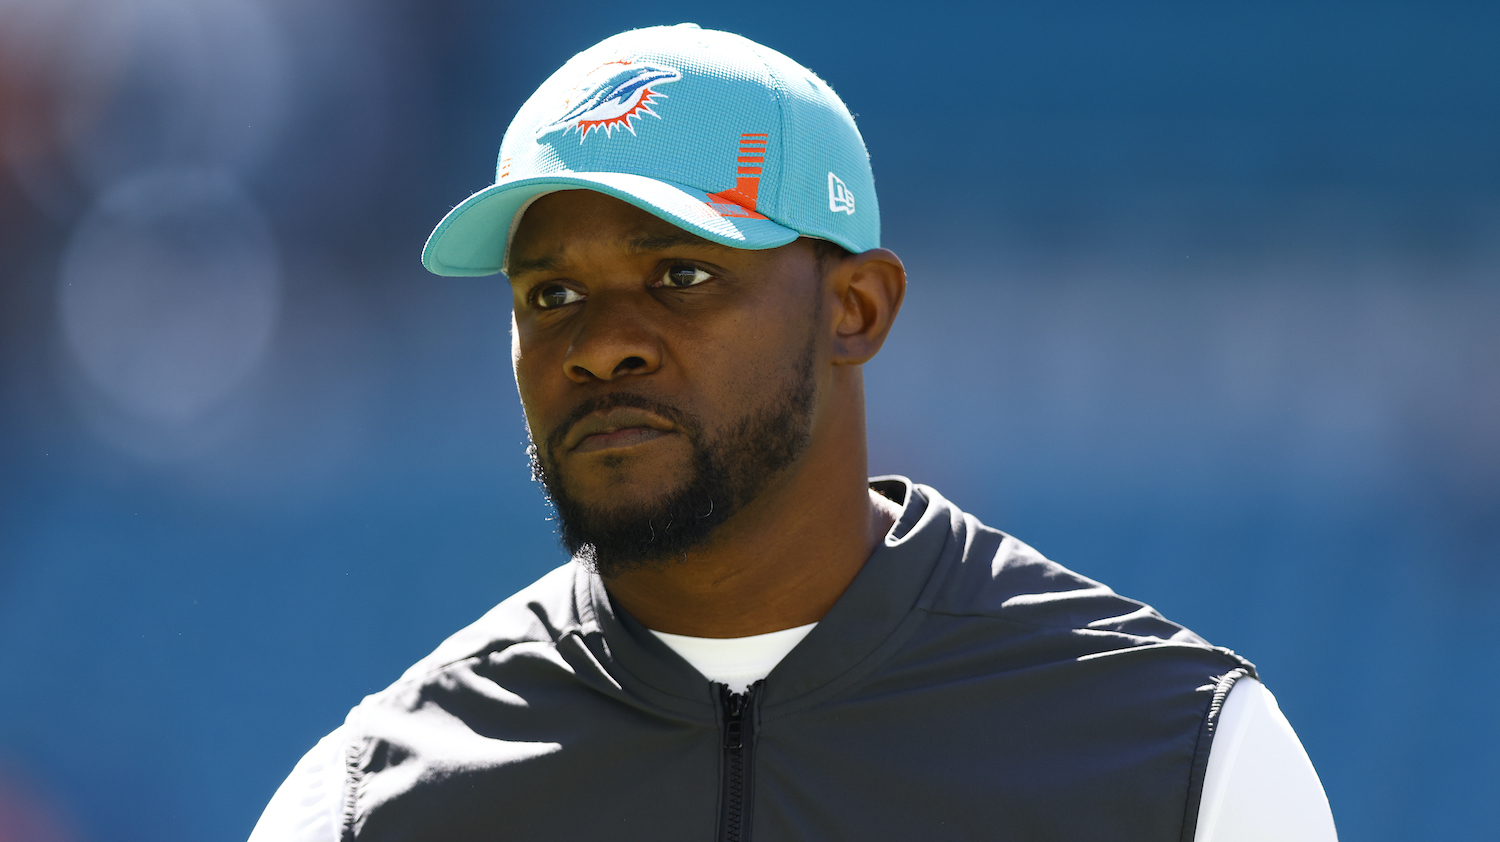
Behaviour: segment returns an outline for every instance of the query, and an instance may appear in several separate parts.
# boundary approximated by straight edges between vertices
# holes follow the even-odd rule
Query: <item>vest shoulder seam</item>
[[[1218,652],[1234,658],[1244,664],[1216,678],[1213,687],[1213,693],[1200,725],[1189,773],[1180,842],[1195,842],[1196,828],[1209,758],[1217,728],[1218,719],[1228,694],[1238,680],[1244,677],[1255,677],[1254,667],[1231,651],[1217,647],[1210,647]]]
[[[1105,632],[1146,639],[1162,639],[1109,628],[1092,628],[1087,625],[1081,626],[1065,622],[1043,622],[1007,616],[1003,609],[999,611],[976,611],[946,610],[922,606],[921,610],[930,615],[960,618],[974,618],[987,619],[1032,628],[1055,630],[1085,630],[1099,632]],[[1164,618],[1158,616],[1160,620],[1184,631],[1190,631],[1185,627]],[[1144,604],[1131,602],[1137,606],[1136,612],[1143,608],[1154,611]],[[1104,617],[1094,621],[1109,620],[1128,615],[1123,614],[1112,617]]]

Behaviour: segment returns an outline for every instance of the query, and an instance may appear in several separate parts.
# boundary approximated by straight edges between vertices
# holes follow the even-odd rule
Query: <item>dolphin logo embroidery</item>
[[[580,97],[561,118],[538,129],[537,136],[541,137],[554,132],[579,130],[581,144],[591,131],[602,130],[610,137],[614,128],[622,127],[635,134],[631,120],[644,113],[662,119],[649,107],[652,102],[666,97],[649,87],[677,81],[683,76],[675,69],[645,63],[623,62],[610,62],[589,74],[578,90]],[[598,81],[590,81],[607,73],[607,77]]]

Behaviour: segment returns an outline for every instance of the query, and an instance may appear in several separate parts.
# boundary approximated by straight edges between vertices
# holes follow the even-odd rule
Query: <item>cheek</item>
[[[511,348],[513,371],[513,375],[517,374],[520,355],[520,339],[518,326],[513,312],[510,326]]]
[[[523,408],[529,424],[533,422],[530,397],[534,390],[535,379],[528,370],[528,360],[523,360],[520,335],[514,316],[511,323],[511,352],[513,376]]]
[[[780,400],[799,377],[811,335],[806,315],[778,312],[772,315],[763,315],[737,326],[729,341],[707,343],[699,349],[698,380],[721,425],[734,423],[748,414],[763,411],[768,403]]]
[[[549,404],[548,387],[554,385],[544,374],[546,364],[537,348],[523,348],[521,334],[513,319],[511,330],[511,349],[513,373],[518,395],[528,427],[534,436],[545,437],[546,414],[545,409]]]

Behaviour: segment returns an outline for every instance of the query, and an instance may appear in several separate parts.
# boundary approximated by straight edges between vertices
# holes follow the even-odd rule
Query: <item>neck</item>
[[[820,620],[838,599],[899,516],[900,507],[868,489],[862,393],[857,400],[844,402],[848,410],[821,420],[805,455],[718,529],[710,543],[665,567],[633,570],[608,579],[606,586],[617,604],[648,628],[666,633],[715,638],[742,637],[795,627]]]

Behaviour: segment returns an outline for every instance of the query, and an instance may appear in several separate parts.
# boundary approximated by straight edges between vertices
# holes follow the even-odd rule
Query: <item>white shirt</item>
[[[1269,691],[1256,679],[1244,678],[1235,683],[1225,701],[1209,756],[1194,842],[1337,842],[1334,824],[1324,790],[1303,747]],[[323,738],[301,759],[271,799],[248,842],[339,842],[344,774],[342,726]],[[767,675],[817,625],[813,624],[744,638],[712,639],[651,632],[707,677],[740,692]]]

